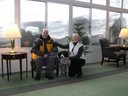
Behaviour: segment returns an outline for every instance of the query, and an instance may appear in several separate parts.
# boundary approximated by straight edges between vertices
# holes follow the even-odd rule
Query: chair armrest
[[[104,47],[103,50],[105,53],[106,54],[113,54],[115,52],[120,52],[120,48],[118,47]]]

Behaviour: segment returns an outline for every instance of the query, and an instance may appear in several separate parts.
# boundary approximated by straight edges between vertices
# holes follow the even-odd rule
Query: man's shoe
[[[36,74],[35,79],[36,80],[40,80],[41,78],[41,74]]]
[[[49,80],[53,80],[54,79],[52,75],[50,74],[45,74],[45,77],[49,79]]]

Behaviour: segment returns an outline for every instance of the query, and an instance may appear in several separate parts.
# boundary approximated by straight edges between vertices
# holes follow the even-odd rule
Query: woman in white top
[[[69,75],[70,77],[74,77],[76,74],[78,78],[81,78],[82,76],[82,71],[81,67],[85,64],[85,60],[84,55],[83,45],[80,41],[80,37],[77,33],[73,33],[73,35],[72,35],[70,43],[68,45],[64,45],[56,44],[59,46],[63,48],[69,48],[69,58],[71,63],[69,67]]]
[[[78,34],[74,33],[72,36],[72,40],[69,44],[69,56],[71,63],[71,64],[69,68],[69,76],[72,77],[76,75],[76,73],[78,78],[79,76],[79,79],[82,75],[82,71],[81,67],[85,64],[85,60],[84,55],[83,45],[80,41],[80,38]]]

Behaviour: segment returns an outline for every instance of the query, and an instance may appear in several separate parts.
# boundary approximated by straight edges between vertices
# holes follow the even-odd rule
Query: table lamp
[[[123,39],[123,47],[127,46],[126,45],[125,42],[126,44],[126,40],[128,37],[128,28],[122,28],[120,32],[119,37]]]
[[[11,48],[10,53],[15,53],[16,52],[14,48],[15,46],[15,39],[17,38],[21,38],[21,34],[17,24],[11,24],[13,25],[9,25],[5,28],[4,32],[5,30],[5,38],[7,38],[11,39]]]

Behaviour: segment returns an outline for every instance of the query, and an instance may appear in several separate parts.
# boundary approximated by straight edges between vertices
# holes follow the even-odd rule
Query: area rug
[[[116,64],[108,64],[100,65],[100,63],[96,63],[92,64],[87,64],[82,68],[83,72],[83,77],[81,79],[75,78],[77,77],[71,78],[66,75],[59,75],[59,77],[55,77],[54,80],[49,80],[46,78],[44,78],[44,74],[43,73],[45,72],[42,72],[42,77],[40,81],[36,81],[32,78],[31,77],[31,73],[30,71],[28,77],[25,76],[25,73],[23,73],[23,80],[20,80],[19,77],[19,73],[15,73],[10,76],[10,81],[7,81],[7,78],[2,79],[2,77],[0,77],[0,96],[9,95],[17,93],[21,93],[22,92],[36,90],[44,88],[46,88],[54,86],[59,86],[59,85],[71,83],[76,82],[81,82],[79,81],[84,80],[96,78],[108,75],[115,74],[117,73],[126,71],[128,69],[128,65],[125,65],[125,67],[122,63],[119,68],[116,68]]]

